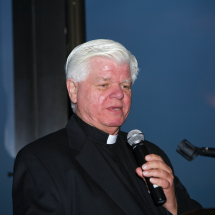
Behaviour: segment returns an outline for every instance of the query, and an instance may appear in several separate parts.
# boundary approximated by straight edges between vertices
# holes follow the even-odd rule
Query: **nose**
[[[124,94],[122,89],[121,86],[117,85],[118,86],[112,86],[111,92],[109,96],[111,99],[113,98],[117,98],[116,99],[120,100],[124,98]]]

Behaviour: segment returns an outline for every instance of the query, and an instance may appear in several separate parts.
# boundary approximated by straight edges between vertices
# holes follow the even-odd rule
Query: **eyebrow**
[[[99,80],[108,81],[112,79],[110,78],[98,77],[97,79]],[[132,79],[128,79],[130,80],[125,80],[120,83],[125,83],[132,84]]]
[[[111,78],[98,77],[97,79],[100,80],[100,79],[106,81],[111,80]]]
[[[121,83],[127,83],[131,84],[132,83],[132,79],[128,80],[126,80]]]

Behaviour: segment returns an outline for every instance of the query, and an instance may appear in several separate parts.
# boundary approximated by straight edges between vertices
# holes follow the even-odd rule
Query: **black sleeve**
[[[178,177],[174,175],[174,182],[175,192],[177,200],[178,209],[177,213],[178,215],[189,211],[194,209],[198,209],[203,207],[196,201],[190,198],[190,197],[186,189],[180,181]],[[171,163],[169,159],[166,154],[162,151],[163,156],[162,154],[163,159],[167,165],[171,167],[173,171],[173,175],[174,173],[174,171]]]
[[[176,196],[177,200],[178,208],[178,214],[181,214],[191,210],[198,209],[202,208],[202,206],[196,201],[190,198],[190,197],[186,189],[180,181],[176,175],[174,178],[174,183]]]
[[[61,200],[59,192],[55,183],[53,179],[43,163],[39,160],[31,150],[24,149],[19,152],[15,161],[14,168],[13,189],[12,193],[13,199],[13,215],[27,215],[31,214],[38,215],[46,214],[55,215],[63,215],[62,209],[60,205],[61,205]]]

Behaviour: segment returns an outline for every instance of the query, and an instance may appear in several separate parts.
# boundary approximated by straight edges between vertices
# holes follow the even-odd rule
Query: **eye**
[[[108,86],[108,83],[103,83],[105,84],[101,84],[98,86],[102,89],[104,89],[108,88],[109,84]]]
[[[122,88],[125,89],[131,89],[131,86],[129,85],[122,85]]]

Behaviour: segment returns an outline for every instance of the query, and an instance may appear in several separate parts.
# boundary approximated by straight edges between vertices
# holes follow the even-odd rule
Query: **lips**
[[[121,107],[117,106],[111,106],[113,107],[110,107],[107,109],[113,113],[120,114],[122,113],[122,107],[120,106]]]
[[[111,108],[116,111],[122,110],[121,109],[121,108]]]

